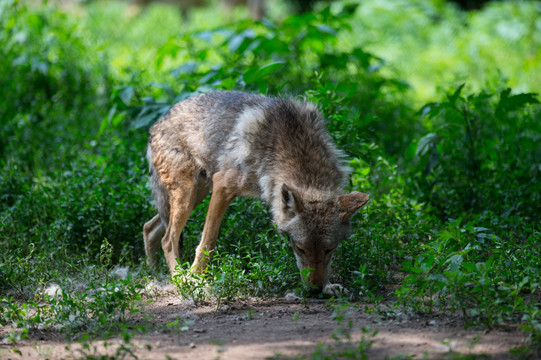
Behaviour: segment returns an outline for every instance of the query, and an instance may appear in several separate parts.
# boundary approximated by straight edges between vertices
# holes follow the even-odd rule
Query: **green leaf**
[[[471,262],[465,262],[462,264],[465,270],[470,273],[475,272],[477,269],[477,267],[475,263]]]
[[[218,84],[215,85],[219,87],[221,87],[220,88],[229,90],[233,89],[236,85],[237,84],[235,79],[230,77],[229,77],[222,80],[220,80]]]
[[[431,270],[433,265],[435,261],[435,257],[432,255],[427,255],[421,259],[419,259],[420,263],[420,267],[425,273]]]
[[[258,68],[257,67],[249,69],[243,76],[244,81],[248,84],[254,83],[275,72],[284,66],[284,62],[275,62],[268,64]]]
[[[447,96],[449,101],[453,106],[460,97],[460,95],[465,85],[464,83],[458,87],[452,95],[449,95]]]
[[[169,86],[165,84],[155,83],[157,82],[151,82],[149,85],[162,89],[166,91],[170,98],[174,98],[176,95],[172,88]]]
[[[19,356],[23,356],[22,352],[20,352],[22,351],[16,348],[14,348],[10,350],[13,351],[11,352],[18,354]]]
[[[43,61],[37,61],[32,63],[32,69],[33,71],[37,71],[41,73],[46,76],[48,75],[49,67],[48,63]]]
[[[194,37],[196,37],[204,41],[208,42],[212,41],[213,36],[213,32],[211,31],[205,30],[194,34]]]
[[[356,11],[359,5],[359,4],[352,3],[350,4],[345,4],[342,9],[337,15],[339,17],[349,16],[353,15]]]
[[[430,147],[430,145],[437,143],[440,138],[439,134],[433,133],[428,133],[428,134],[421,138],[417,143],[416,156],[421,156],[425,154],[426,154]]]
[[[178,52],[181,47],[177,42],[176,38],[170,38],[166,43],[159,48],[158,49],[156,59],[156,64],[157,68],[160,68],[163,63],[164,59],[169,56],[170,57],[175,58]]]
[[[260,41],[259,45],[253,48],[254,53],[260,53],[264,51],[270,54],[288,54],[290,51],[289,44],[286,42],[281,40],[276,36],[269,39],[265,37],[258,38]]]
[[[173,76],[177,76],[184,75],[184,74],[188,75],[192,74],[197,70],[198,64],[197,62],[190,61],[185,63],[184,63],[178,67],[172,70],[171,73]]]
[[[124,112],[117,113],[119,112],[117,112],[113,117],[111,120],[111,124],[113,127],[117,127],[122,121],[125,117],[126,113]]]
[[[259,69],[259,71],[258,75],[261,77],[263,77],[273,73],[284,66],[284,62],[275,62],[273,63],[272,63],[265,65]]]
[[[247,39],[253,39],[255,36],[255,32],[251,29],[247,29],[239,34],[235,35],[230,39],[228,43],[228,47],[229,51],[233,53],[236,52],[242,52],[245,48],[241,47],[241,46],[245,41]]]
[[[333,35],[333,36],[337,36],[337,32],[331,27],[327,25],[321,24],[319,25],[317,25],[317,29],[321,32]]]
[[[346,67],[349,60],[347,55],[343,53],[335,54],[329,54],[325,53],[325,54],[320,55],[320,62],[322,67],[326,67],[333,66],[339,69],[342,69]]]
[[[244,41],[245,37],[241,35],[237,35],[232,38],[231,39],[228,44],[228,48],[230,52],[234,52],[239,48],[243,41]]]
[[[118,105],[114,104],[109,111],[107,116],[104,116],[100,124],[100,127],[98,133],[98,138],[100,137],[102,133],[108,126],[111,122],[111,120],[114,116],[116,113],[117,106]]]
[[[453,273],[456,273],[459,269],[463,261],[463,256],[459,254],[456,254],[447,259],[448,260],[444,263],[447,265],[447,270]]]
[[[133,86],[127,86],[119,93],[119,97],[123,103],[127,106],[129,106],[133,97],[135,93],[135,90]]]
[[[507,112],[514,111],[520,109],[524,107],[528,104],[540,104],[536,93],[524,93],[510,96],[511,90],[509,87],[500,93],[500,100],[496,112],[501,115]]]

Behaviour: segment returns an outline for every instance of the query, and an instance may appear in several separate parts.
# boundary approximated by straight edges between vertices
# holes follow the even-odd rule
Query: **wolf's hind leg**
[[[159,214],[157,214],[143,226],[143,231],[145,250],[148,265],[151,267],[155,266],[157,262],[157,254],[161,246],[161,240],[165,233],[165,228],[163,225]]]
[[[183,184],[179,184],[169,191],[170,211],[168,226],[161,243],[171,275],[175,274],[175,268],[177,264],[177,259],[180,259],[179,244],[180,236],[185,225],[195,205],[196,197],[195,184],[191,181],[184,181]]]
[[[201,241],[196,250],[195,258],[191,270],[195,273],[203,273],[209,261],[209,257],[206,253],[210,254],[215,247],[219,231],[220,225],[226,210],[234,198],[238,195],[236,187],[231,186],[231,179],[228,180],[227,173],[218,172],[213,177],[212,194],[207,214]]]

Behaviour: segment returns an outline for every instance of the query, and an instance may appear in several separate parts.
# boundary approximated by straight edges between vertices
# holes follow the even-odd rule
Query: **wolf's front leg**
[[[193,183],[183,185],[169,191],[170,207],[170,214],[168,227],[162,240],[162,248],[164,252],[171,275],[175,274],[175,268],[180,258],[179,243],[181,233],[194,207],[195,201],[195,193]]]
[[[328,295],[337,297],[338,296],[346,296],[350,294],[349,290],[343,287],[342,285],[338,284],[333,284],[327,283],[323,290],[323,293]]]
[[[221,222],[229,205],[237,195],[236,187],[232,187],[231,184],[235,179],[227,172],[219,172],[213,175],[212,193],[209,208],[207,214],[201,241],[196,250],[195,258],[190,271],[200,274],[204,272],[210,259],[210,255],[215,248]]]

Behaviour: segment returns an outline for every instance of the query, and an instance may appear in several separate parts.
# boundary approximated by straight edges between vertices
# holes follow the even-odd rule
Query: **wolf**
[[[288,234],[299,270],[312,268],[306,281],[314,293],[327,289],[332,293],[333,286],[327,283],[332,256],[337,246],[351,234],[350,218],[369,200],[369,195],[359,192],[346,193],[343,189],[349,170],[344,166],[342,153],[335,147],[327,130],[323,117],[314,104],[304,101],[234,91],[223,91],[203,94],[178,102],[150,128],[147,155],[150,171],[150,183],[158,213],[143,226],[145,249],[149,265],[155,265],[159,248],[163,249],[171,274],[175,274],[175,267],[180,256],[179,243],[182,231],[193,209],[211,192],[210,202],[200,243],[197,248],[191,272],[204,273],[217,240],[220,224],[229,205],[237,196],[260,197],[270,205],[273,221],[278,229]]]

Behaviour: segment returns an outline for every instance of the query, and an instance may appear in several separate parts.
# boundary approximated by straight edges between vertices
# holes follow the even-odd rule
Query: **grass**
[[[310,14],[287,17],[282,4],[270,9],[271,19],[257,24],[235,12],[235,22],[217,14],[213,7],[193,11],[191,20],[184,20],[167,6],[152,6],[136,16],[125,3],[95,3],[64,10],[48,5],[30,7],[16,0],[0,2],[0,89],[1,140],[0,147],[0,324],[17,328],[5,340],[14,343],[39,326],[62,329],[69,338],[77,334],[92,336],[126,329],[130,314],[141,308],[142,295],[149,279],[166,276],[165,263],[154,273],[145,266],[141,225],[153,216],[145,161],[146,129],[176,101],[210,89],[234,89],[305,97],[317,104],[328,120],[328,127],[336,143],[346,152],[353,173],[348,188],[370,193],[372,201],[354,219],[354,234],[337,249],[330,280],[344,284],[350,291],[349,301],[391,302],[412,312],[449,311],[459,313],[467,324],[490,328],[513,324],[531,335],[530,350],[538,350],[541,337],[540,312],[540,163],[541,109],[536,91],[541,83],[535,64],[539,63],[538,3],[532,2],[493,2],[481,11],[465,13],[444,2],[395,1],[391,2],[364,1],[354,7],[339,1]],[[270,222],[267,205],[255,199],[235,200],[222,224],[219,242],[208,272],[200,282],[180,276],[172,280],[185,298],[221,303],[248,296],[275,297],[301,287],[292,252]],[[190,263],[201,234],[208,198],[194,213],[186,225],[183,262]],[[120,266],[129,266],[131,276],[118,280],[111,273]],[[61,296],[43,295],[50,284],[59,284]]]

